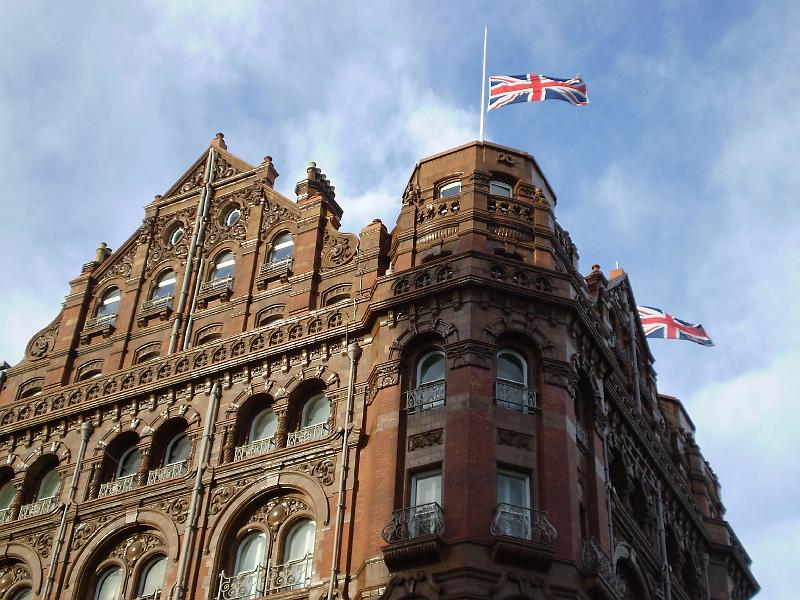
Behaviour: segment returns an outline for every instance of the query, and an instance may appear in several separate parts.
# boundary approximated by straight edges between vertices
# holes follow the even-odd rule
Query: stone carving
[[[185,522],[187,518],[189,503],[187,499],[182,497],[162,500],[157,503],[157,507],[172,517],[176,523],[181,524]]]
[[[175,213],[160,216],[152,222],[151,229],[154,241],[148,252],[145,268],[145,272],[149,275],[161,264],[170,259],[177,259],[182,265],[186,263],[193,230],[193,223],[196,211],[195,206],[189,206]],[[169,238],[171,233],[180,226],[184,229],[184,235],[177,244],[172,244]],[[140,244],[143,237],[140,234]]]
[[[50,554],[53,542],[53,536],[47,533],[40,533],[27,536],[23,540],[23,542],[33,548],[40,557],[47,558]]]
[[[400,366],[399,362],[395,362],[378,366],[375,373],[376,389],[381,389],[393,386],[398,385],[400,381]]]
[[[207,227],[204,245],[205,249],[210,249],[222,242],[228,240],[244,241],[247,236],[247,224],[250,214],[250,205],[246,200],[252,195],[254,186],[250,186],[234,193],[219,197],[212,202],[211,212]],[[228,211],[237,207],[241,213],[239,220],[232,226],[225,225],[223,221]]]
[[[131,275],[137,247],[134,243],[127,252],[116,257],[110,257],[106,262],[111,264],[106,268],[98,282],[98,286],[111,279],[117,277],[121,277],[127,280]],[[103,266],[107,264],[105,262]]]
[[[290,466],[286,469],[296,471],[313,476],[319,480],[323,485],[328,486],[333,484],[335,480],[335,464],[333,460],[329,458],[324,458],[319,460]]]
[[[326,228],[323,241],[322,256],[322,269],[330,269],[344,265],[351,261],[357,252],[358,244],[358,238],[352,234],[341,234]]]
[[[450,369],[456,369],[467,366],[475,366],[487,369],[491,367],[494,356],[492,349],[479,345],[471,343],[462,343],[451,346],[447,350],[447,357],[450,361]]]
[[[17,582],[31,579],[31,575],[26,566],[19,564],[3,565],[0,569],[0,595],[4,594],[7,590]]]
[[[454,200],[449,203],[445,202],[440,202],[436,204],[431,203],[423,207],[419,207],[416,218],[417,222],[421,224],[428,222],[439,216],[444,216],[448,214],[457,214],[460,210],[460,200]]]
[[[282,206],[275,202],[271,202],[263,199],[264,208],[262,224],[260,234],[261,241],[267,241],[270,234],[270,230],[272,226],[279,222],[294,219],[294,215],[287,208]]]
[[[497,584],[489,590],[491,597],[497,600],[505,600],[515,598],[525,598],[535,600],[555,600],[555,597],[548,584],[544,578],[514,571],[505,571]]]
[[[218,514],[236,494],[246,487],[250,486],[254,480],[253,478],[242,478],[216,488],[212,494],[210,503],[209,512],[212,516]]]
[[[297,498],[289,497],[273,498],[253,513],[249,520],[250,523],[265,523],[274,533],[284,521],[290,516],[298,512],[307,511],[311,510],[304,502]]]
[[[114,547],[110,553],[111,557],[119,558],[132,565],[139,558],[151,549],[164,546],[164,541],[151,533],[136,533]]]
[[[34,341],[31,346],[30,355],[35,358],[42,358],[48,351],[50,347],[50,340],[46,337],[40,334]]]
[[[102,516],[93,521],[84,521],[78,524],[73,535],[72,546],[73,549],[79,549],[88,541],[95,532],[99,529],[109,520],[109,516]]]
[[[436,429],[409,436],[408,443],[408,452],[423,448],[442,444],[443,432],[442,428]]]
[[[509,430],[498,428],[497,431],[497,440],[499,444],[509,446],[513,448],[519,448],[531,451],[533,450],[533,437],[529,435]]]

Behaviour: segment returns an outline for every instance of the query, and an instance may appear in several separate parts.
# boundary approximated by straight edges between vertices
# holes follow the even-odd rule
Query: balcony
[[[55,496],[50,498],[46,498],[27,504],[21,506],[19,514],[20,519],[49,513],[54,511],[56,507],[56,500]]]
[[[234,461],[240,461],[258,455],[262,455],[275,450],[276,446],[274,438],[265,438],[267,439],[258,440],[248,444],[236,447],[234,457]]]
[[[133,600],[161,600],[161,590],[157,590],[149,594],[134,597]]]
[[[232,277],[228,276],[223,278],[210,280],[202,284],[198,293],[197,299],[198,303],[201,307],[205,307],[207,303],[213,300],[219,299],[223,301],[229,299],[232,293]]]
[[[554,542],[557,536],[556,528],[547,520],[546,512],[500,502],[496,507],[491,527],[491,533],[498,538],[493,547],[493,554],[495,559],[501,562],[512,564],[522,564],[532,562],[546,563],[552,560]]]
[[[4,509],[0,510],[0,524],[3,524],[8,522],[11,521],[12,516],[12,512],[10,508],[6,508],[8,509]]]
[[[173,295],[158,298],[154,298],[143,302],[141,308],[137,322],[139,326],[145,326],[147,322],[150,318],[158,317],[161,321],[166,321],[171,313],[172,309]]]
[[[305,557],[279,565],[269,566],[260,566],[250,571],[231,576],[220,574],[220,581],[216,600],[251,600],[272,594],[301,589],[309,587],[312,573],[312,555],[308,553]]]
[[[422,385],[413,390],[406,392],[406,410],[408,414],[412,414],[416,412],[437,408],[445,405],[446,397],[446,382],[442,380]]]
[[[292,432],[288,432],[286,445],[289,447],[298,445],[322,439],[328,435],[328,426],[326,422],[303,428],[297,431]]]
[[[397,570],[415,564],[436,560],[440,557],[441,539],[445,527],[443,510],[438,503],[430,503],[404,508],[393,512],[392,517],[388,524],[383,528],[382,537],[387,544],[383,549],[385,561],[390,570]]]
[[[260,267],[257,281],[257,287],[261,290],[265,289],[270,281],[280,280],[285,282],[291,273],[292,257],[264,264]]]
[[[514,382],[499,380],[495,380],[495,404],[499,407],[523,413],[534,413],[537,409],[537,395],[535,390],[531,390],[526,386]]]
[[[116,322],[117,314],[110,314],[108,315],[100,316],[86,320],[80,336],[82,343],[87,343],[93,335],[100,334],[104,337],[108,337],[114,331]]]
[[[120,478],[110,482],[104,483],[100,486],[98,497],[102,497],[114,495],[132,490],[136,485],[136,474]]]
[[[168,465],[167,465],[159,469],[149,471],[148,475],[147,484],[153,484],[185,476],[188,472],[188,467],[187,462],[183,461]]]

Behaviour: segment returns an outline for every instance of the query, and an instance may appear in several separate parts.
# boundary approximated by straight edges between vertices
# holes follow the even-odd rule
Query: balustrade
[[[423,536],[433,535],[441,537],[444,531],[444,515],[441,506],[437,503],[430,503],[395,510],[390,521],[383,529],[382,536],[387,543],[391,544]]]
[[[12,516],[12,512],[10,508],[6,508],[8,509],[4,509],[0,510],[0,524],[2,524],[6,523],[10,521]]]
[[[255,456],[267,453],[275,449],[276,447],[275,439],[271,437],[255,441],[235,448],[234,461],[240,461]]]
[[[161,600],[161,590],[156,590],[149,594],[137,596],[133,600]]]
[[[308,554],[302,558],[277,565],[266,566],[260,566],[253,570],[230,576],[220,574],[220,581],[216,600],[252,600],[266,595],[301,589],[309,587],[312,574],[312,554]]]
[[[495,402],[497,406],[508,409],[524,413],[532,413],[536,411],[537,407],[537,398],[536,391],[528,389],[528,387],[517,383],[507,381],[497,380],[495,383]]]
[[[446,399],[446,382],[442,380],[419,386],[413,390],[406,392],[406,411],[410,414],[419,411],[427,410],[444,406]]]
[[[136,485],[136,474],[117,479],[113,481],[101,484],[98,496],[103,497],[126,492],[133,489]]]
[[[23,518],[35,516],[52,512],[56,507],[56,497],[51,497],[35,501],[35,502],[27,504],[21,506],[19,514],[19,518]]]
[[[491,527],[491,534],[500,535],[521,539],[548,546],[552,544],[557,535],[556,528],[546,519],[546,512],[518,506],[507,503],[499,503],[496,508],[494,517]]]
[[[147,482],[149,484],[157,483],[168,480],[184,476],[188,473],[188,467],[186,462],[182,461],[173,464],[167,465],[159,469],[149,471]]]
[[[306,443],[324,438],[328,433],[328,427],[327,423],[320,423],[320,424],[309,426],[293,432],[289,432],[287,436],[286,446],[288,447]]]

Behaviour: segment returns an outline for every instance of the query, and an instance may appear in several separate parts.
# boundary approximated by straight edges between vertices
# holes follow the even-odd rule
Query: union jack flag
[[[490,76],[490,89],[488,111],[508,104],[522,102],[537,102],[552,99],[564,100],[576,106],[589,104],[587,88],[580,75],[570,79],[561,79],[535,74],[526,74],[524,75],[498,76]]]
[[[691,324],[672,316],[657,308],[639,306],[638,311],[646,338],[657,338],[692,341],[705,346],[714,346],[713,342],[700,324]]]

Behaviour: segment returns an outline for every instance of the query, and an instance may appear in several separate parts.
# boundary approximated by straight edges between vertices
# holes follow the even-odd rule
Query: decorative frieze
[[[533,450],[533,436],[501,428],[497,428],[497,438],[498,444],[531,451]]]
[[[416,434],[409,436],[408,441],[408,451],[411,452],[415,450],[442,444],[443,436],[443,429],[441,428],[436,429]]]

